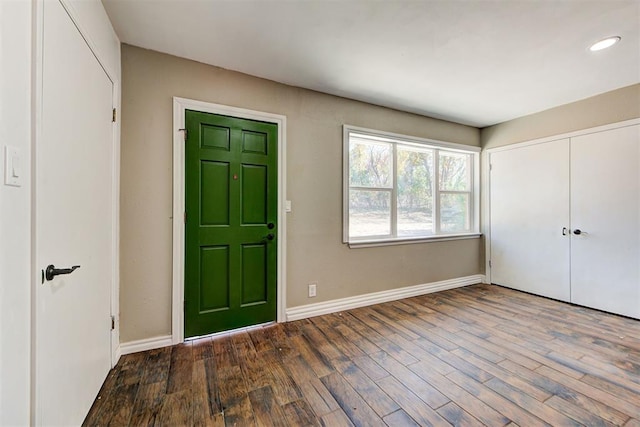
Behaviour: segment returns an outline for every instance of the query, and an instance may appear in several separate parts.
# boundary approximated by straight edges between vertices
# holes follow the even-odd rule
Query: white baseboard
[[[115,367],[120,359],[122,355],[122,349],[121,345],[118,345],[115,350],[114,359],[112,362],[112,367]]]
[[[447,280],[372,293],[312,304],[294,307],[286,310],[287,321],[292,321],[336,312],[392,301],[426,294],[485,282],[485,275],[475,275]]]
[[[172,336],[168,335],[166,336],[161,336],[155,337],[134,341],[123,343],[121,343],[120,347],[120,351],[122,355],[164,347],[173,345]]]

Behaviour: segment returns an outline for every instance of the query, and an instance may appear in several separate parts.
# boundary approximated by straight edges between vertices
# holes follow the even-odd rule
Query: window
[[[479,148],[376,131],[344,125],[344,242],[353,246],[450,238],[478,237],[479,191]]]

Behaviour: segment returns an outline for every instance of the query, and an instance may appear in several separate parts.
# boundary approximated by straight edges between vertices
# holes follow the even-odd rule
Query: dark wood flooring
[[[84,425],[241,426],[265,425],[388,426],[443,425],[530,426],[640,426],[640,322],[495,286],[477,285],[213,338],[206,338],[176,346],[123,356],[110,374],[85,421]]]

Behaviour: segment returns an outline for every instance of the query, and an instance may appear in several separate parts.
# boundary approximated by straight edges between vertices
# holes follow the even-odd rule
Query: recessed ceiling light
[[[593,44],[590,48],[591,51],[597,51],[602,50],[608,48],[612,46],[621,40],[621,36],[612,36],[614,37],[609,37],[599,41]]]

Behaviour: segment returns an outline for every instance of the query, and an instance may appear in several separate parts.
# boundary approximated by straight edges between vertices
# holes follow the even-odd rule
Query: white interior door
[[[580,230],[580,235],[572,234],[571,270],[572,286],[572,302],[583,305],[640,319],[640,125],[635,125],[572,138],[571,145],[571,217],[573,230]]]
[[[51,263],[59,268],[81,265],[71,274],[59,276],[36,286],[35,377],[35,394],[36,422],[40,425],[80,425],[110,368],[110,302],[113,260],[112,249],[112,170],[113,130],[111,121],[112,99],[112,83],[63,7],[58,1],[43,1],[44,30],[42,52],[41,128],[36,141],[35,236],[36,265],[43,270]]]
[[[570,301],[570,289],[569,262],[570,258],[569,215],[569,139],[555,141],[490,153],[490,212],[491,234],[490,254],[492,283],[565,301]]]

